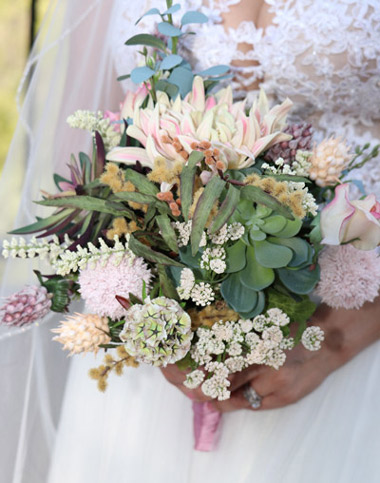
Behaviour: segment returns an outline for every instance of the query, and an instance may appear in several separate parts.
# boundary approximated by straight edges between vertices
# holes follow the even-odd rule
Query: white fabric
[[[159,371],[149,368],[130,371],[120,378],[113,377],[105,394],[98,393],[95,382],[87,378],[87,369],[96,365],[91,356],[72,360],[57,436],[55,432],[66,369],[60,349],[50,342],[47,324],[21,335],[1,342],[2,386],[8,392],[2,407],[1,456],[4,481],[35,483],[45,481],[51,448],[53,453],[48,482],[90,483],[111,481],[151,483],[236,482],[278,483],[380,481],[379,390],[379,344],[375,344],[328,378],[315,392],[295,405],[276,411],[252,413],[243,411],[225,416],[222,436],[218,450],[207,455],[192,451],[192,418],[189,400],[164,381]],[[291,97],[296,103],[296,114],[312,120],[319,135],[330,135],[334,129],[346,135],[352,143],[379,139],[380,99],[380,6],[378,0],[265,0],[274,15],[273,25],[264,31],[247,22],[226,32],[220,24],[220,14],[240,0],[209,0],[204,8],[200,0],[181,1],[185,8],[202,9],[211,17],[211,24],[197,27],[199,35],[181,48],[195,51],[194,63],[198,69],[244,57],[237,45],[243,41],[253,46],[245,59],[258,61],[260,66],[236,70],[237,86],[248,85],[253,79],[263,79],[263,85],[274,98]],[[119,75],[129,72],[135,61],[132,52],[122,44],[129,36],[153,26],[154,18],[146,18],[137,28],[133,23],[148,7],[164,5],[164,1],[96,0],[54,1],[35,52],[45,51],[37,63],[23,108],[22,117],[4,173],[1,194],[23,192],[17,224],[31,221],[35,210],[28,200],[37,198],[39,188],[54,190],[50,178],[53,170],[64,166],[69,151],[84,150],[88,139],[81,133],[66,130],[64,120],[75,109],[116,108],[118,93],[110,58],[111,49]],[[27,263],[15,261],[10,264],[4,278],[7,294],[26,279]],[[379,159],[367,166],[364,182],[367,188],[380,194]],[[28,162],[25,179],[20,168],[26,158]],[[27,147],[23,141],[28,131],[30,135]],[[252,76],[245,83],[243,74]]]

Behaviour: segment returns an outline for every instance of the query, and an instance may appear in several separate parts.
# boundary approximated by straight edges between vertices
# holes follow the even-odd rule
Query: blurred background
[[[16,98],[17,88],[20,81],[30,48],[49,4],[49,0],[0,0],[0,7],[0,130],[0,172],[3,166],[11,139],[16,125],[18,116],[16,104]]]

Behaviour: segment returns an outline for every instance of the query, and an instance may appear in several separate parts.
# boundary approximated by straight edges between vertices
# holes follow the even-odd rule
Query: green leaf
[[[159,277],[160,285],[163,295],[169,298],[176,300],[180,300],[178,294],[174,285],[171,279],[168,274],[165,266],[160,264],[158,264],[157,269]]]
[[[178,253],[178,247],[176,239],[176,235],[169,218],[167,215],[160,215],[156,217],[156,220],[161,232],[161,234],[168,247],[176,253]]]
[[[257,228],[251,228],[248,234],[249,243],[253,245],[255,241],[261,241],[266,239],[266,233]]]
[[[181,24],[184,25],[192,23],[200,24],[208,22],[208,17],[204,14],[200,12],[196,11],[187,11],[183,16],[181,20]]]
[[[200,264],[201,255],[199,251],[196,255],[197,256],[193,256],[191,252],[191,248],[189,245],[185,247],[182,247],[179,251],[180,258],[183,263],[187,266],[193,268],[199,268]]]
[[[130,74],[125,74],[127,75],[122,75],[117,77],[117,81],[121,81],[126,80],[130,78]]]
[[[265,294],[263,291],[259,291],[261,292],[258,292],[258,297],[257,302],[255,306],[251,311],[247,312],[239,312],[239,315],[244,319],[250,319],[262,313],[265,307]]]
[[[195,362],[192,358],[190,354],[190,352],[188,352],[184,358],[176,362],[176,364],[179,370],[184,371],[185,371],[192,368]]]
[[[144,204],[150,204],[155,203],[158,201],[156,197],[138,192],[118,192],[118,193],[113,194],[111,199],[115,200],[116,199]]]
[[[272,289],[267,291],[268,297],[268,302],[267,309],[274,308],[278,308],[285,312],[289,317],[292,322],[302,322],[308,320],[312,316],[318,306],[310,300],[308,296],[302,296],[300,301],[297,301],[291,297],[280,293]]]
[[[136,26],[145,16],[156,15],[161,15],[159,10],[156,8],[151,8],[138,19],[135,24]]]
[[[286,267],[291,260],[293,256],[293,252],[290,248],[283,246],[279,245],[275,245],[265,240],[263,241],[258,241],[254,243],[255,251],[255,255],[258,263],[265,267],[270,268],[275,268]]]
[[[174,26],[168,22],[159,22],[157,26],[159,32],[164,35],[166,36],[173,37],[178,37],[182,35],[182,31]]]
[[[210,228],[210,233],[213,234],[219,230],[228,220],[231,216],[235,210],[239,202],[240,198],[240,190],[233,186],[234,185],[229,184],[228,187],[227,194]]]
[[[173,5],[162,14],[164,15],[173,14],[180,10],[181,9],[181,5],[179,4],[175,4]]]
[[[246,287],[241,283],[240,278],[238,273],[234,273],[222,282],[220,289],[222,295],[225,300],[231,308],[237,312],[248,312],[254,309],[257,303],[258,299],[258,292],[250,289]]]
[[[146,176],[130,168],[125,170],[125,180],[130,182],[136,187],[138,191],[144,194],[156,196],[159,191],[158,187],[155,184],[148,180]]]
[[[173,68],[182,63],[183,59],[180,55],[175,54],[171,54],[164,58],[160,66],[160,70],[168,70]]]
[[[181,180],[180,184],[181,190],[181,203],[182,213],[184,217],[185,221],[188,221],[189,211],[192,204],[193,197],[194,183],[195,176],[197,168],[197,164],[204,158],[204,154],[199,151],[193,151],[190,155],[187,163],[183,168],[181,175]]]
[[[274,272],[272,268],[267,268],[259,264],[256,259],[255,254],[255,247],[247,247],[247,252],[246,256],[247,262],[246,267],[239,273],[242,284],[248,288],[259,291],[269,286],[273,283],[275,276]]]
[[[139,34],[132,37],[125,42],[125,45],[131,46],[136,45],[143,45],[153,47],[162,51],[166,52],[167,49],[165,43],[161,40],[154,36],[149,34]]]
[[[204,76],[218,76],[224,74],[230,70],[230,66],[226,65],[218,65],[207,69],[200,72],[199,71],[199,75]]]
[[[278,269],[277,272],[282,283],[291,291],[297,294],[307,294],[311,292],[314,288],[318,282],[320,277],[320,270],[318,265],[312,270],[308,267],[298,270],[292,270],[285,268]]]
[[[290,238],[298,234],[302,226],[302,220],[298,218],[293,219],[295,220],[286,220],[287,222],[285,226],[280,232],[276,233],[277,238],[278,237],[285,238]]]
[[[138,240],[131,234],[129,242],[129,247],[135,255],[143,257],[143,258],[152,262],[164,265],[171,265],[184,268],[184,265],[174,260],[159,252],[154,251],[149,247],[145,245]]]
[[[200,197],[196,206],[193,218],[191,237],[192,254],[195,255],[198,251],[204,228],[214,204],[219,198],[226,184],[219,176],[214,176],[208,183]]]
[[[50,310],[60,313],[65,311],[68,307],[70,303],[70,281],[60,276],[54,276],[43,281],[43,277],[39,271],[35,270],[34,272],[38,279],[41,286],[45,287],[48,292],[53,295],[51,301],[51,305]]]
[[[8,233],[11,234],[18,235],[35,233],[52,227],[68,216],[72,213],[72,209],[65,209],[56,214],[46,218],[39,219],[35,222],[31,224],[24,227],[19,228]]]
[[[156,84],[156,90],[159,91],[167,93],[168,95],[171,99],[175,99],[177,96],[179,92],[179,90],[178,86],[171,83],[164,79],[160,79]]]
[[[155,73],[155,71],[146,66],[141,66],[143,67],[138,67],[132,70],[131,75],[131,79],[135,84],[139,84],[144,82],[151,78]]]
[[[287,221],[283,216],[279,215],[274,215],[265,219],[263,224],[260,227],[260,229],[269,234],[277,235],[286,225]]]
[[[75,196],[71,197],[66,197],[44,200],[35,203],[46,206],[59,206],[73,208],[77,208],[88,211],[112,214],[116,216],[126,216],[130,217],[130,211],[120,204],[116,203],[113,203],[103,199],[87,196]]]
[[[288,219],[293,220],[294,217],[289,208],[281,204],[277,199],[270,195],[266,193],[260,188],[256,186],[244,186],[241,190],[241,196],[254,202],[260,204],[262,204]]]
[[[178,86],[180,93],[181,97],[183,98],[191,91],[193,82],[193,73],[189,69],[180,66],[175,68],[171,73],[168,79],[169,82]]]
[[[226,269],[226,273],[231,273],[238,272],[244,269],[246,265],[246,245],[240,240],[231,246],[225,249],[226,253],[226,263],[227,267]]]
[[[300,266],[308,260],[311,253],[311,248],[309,244],[303,239],[297,237],[289,238],[279,238],[269,237],[268,241],[275,244],[279,244],[286,247],[290,248],[293,252],[293,256],[291,260],[287,266],[292,268]]]
[[[81,152],[79,153],[79,157],[80,165],[82,170],[85,174],[84,181],[86,183],[90,181],[91,177],[91,172],[92,164],[90,159],[86,153]]]
[[[67,179],[56,173],[53,176],[54,182],[59,191],[64,191],[60,188],[59,183],[62,182],[63,182],[71,184],[71,181]]]

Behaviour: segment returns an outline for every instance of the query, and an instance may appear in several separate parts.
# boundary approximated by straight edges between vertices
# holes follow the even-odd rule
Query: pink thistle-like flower
[[[42,318],[50,311],[52,294],[48,293],[45,287],[37,286],[30,286],[26,285],[21,291],[10,296],[6,299],[5,303],[0,309],[0,322],[7,325],[20,327],[21,326],[28,325]]]
[[[380,258],[375,251],[367,251],[359,250],[350,245],[344,245],[340,246],[329,246],[322,253],[319,258],[319,262],[321,270],[320,281],[316,288],[316,294],[320,296],[323,302],[334,308],[359,309],[365,302],[374,300],[378,294],[380,286]]]
[[[148,294],[152,275],[150,270],[142,258],[138,257],[132,258],[126,256],[118,263],[118,259],[115,255],[111,255],[106,263],[98,261],[95,266],[88,266],[80,271],[79,280],[80,288],[80,292],[87,305],[88,310],[102,316],[107,316],[116,319],[122,318],[127,313],[117,300],[116,295],[129,299],[129,292],[141,299],[143,287],[143,281],[145,282]]]

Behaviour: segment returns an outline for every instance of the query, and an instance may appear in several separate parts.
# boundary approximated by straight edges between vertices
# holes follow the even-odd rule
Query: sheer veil
[[[70,154],[90,149],[91,140],[88,133],[70,129],[65,122],[68,115],[78,109],[116,109],[122,94],[112,63],[109,40],[112,31],[115,2],[107,0],[51,0],[48,11],[27,64],[19,90],[23,98],[19,114],[19,120],[0,182],[2,238],[8,237],[5,233],[14,227],[31,223],[42,210],[30,201],[40,199],[40,188],[53,193],[52,173],[57,172],[64,175]],[[2,481],[17,483],[22,482],[45,482],[69,363],[58,344],[52,343],[50,330],[60,318],[58,314],[29,330],[0,328],[0,383],[2,388],[1,411],[0,465],[2,469]],[[38,266],[35,262],[27,263],[23,260],[2,260],[2,297],[18,290],[25,283],[37,283],[31,269]]]

